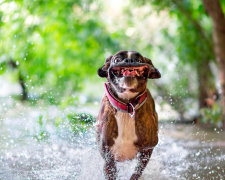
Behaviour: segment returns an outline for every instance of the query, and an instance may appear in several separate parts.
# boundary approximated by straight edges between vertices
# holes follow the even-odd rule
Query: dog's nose
[[[128,58],[124,59],[124,62],[128,63],[132,63],[137,62],[133,59],[131,58]]]

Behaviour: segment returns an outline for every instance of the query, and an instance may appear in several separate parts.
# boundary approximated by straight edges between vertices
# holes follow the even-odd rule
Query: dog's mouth
[[[142,66],[136,67],[112,67],[112,69],[111,69],[113,74],[118,77],[148,77],[149,69],[150,68],[146,65]]]

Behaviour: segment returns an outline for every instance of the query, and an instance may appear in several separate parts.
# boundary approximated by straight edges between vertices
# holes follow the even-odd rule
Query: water
[[[54,125],[54,120],[58,117],[63,116],[68,112],[60,110],[56,107],[32,107],[15,102],[10,99],[5,100],[1,102],[0,117],[0,180],[22,180],[26,179],[61,180],[69,179],[96,180],[103,180],[103,161],[96,147],[94,128],[90,128],[87,133],[75,135],[69,130],[66,122],[57,128]],[[225,133],[219,130],[209,131],[193,125],[182,125],[168,124],[162,123],[160,127],[159,143],[153,152],[151,160],[144,172],[142,179],[148,180],[149,179],[165,180],[184,179],[211,179],[220,180],[225,179]],[[118,163],[119,171],[118,179],[123,180],[128,180],[136,164],[136,160]],[[38,127],[38,119],[41,114],[49,118],[44,119],[44,126],[49,137],[44,140],[38,141],[36,137],[40,131],[40,127]],[[83,112],[89,109],[82,109]]]

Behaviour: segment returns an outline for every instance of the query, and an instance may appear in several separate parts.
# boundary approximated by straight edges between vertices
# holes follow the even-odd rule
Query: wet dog
[[[150,159],[153,149],[158,144],[158,117],[155,108],[155,104],[150,92],[147,88],[147,79],[153,79],[160,78],[161,76],[160,72],[154,67],[150,59],[144,57],[139,53],[135,51],[119,51],[114,55],[107,58],[103,66],[97,70],[100,77],[108,78],[105,84],[105,94],[101,102],[100,110],[97,119],[97,143],[101,154],[105,161],[104,170],[106,180],[107,179],[116,179],[117,174],[116,161],[120,162],[133,159],[137,156],[138,160],[138,163],[130,179],[137,179],[141,177],[142,173]]]

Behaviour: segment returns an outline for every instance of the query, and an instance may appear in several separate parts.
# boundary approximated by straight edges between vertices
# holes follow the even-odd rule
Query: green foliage
[[[4,61],[0,63],[0,75],[4,73],[5,73],[6,69],[6,65],[7,65],[5,61]]]
[[[43,121],[43,115],[40,115],[38,121],[39,129],[38,133],[33,136],[37,141],[40,141],[45,140],[49,138],[50,134],[46,129],[46,125]]]
[[[35,133],[32,137],[38,141],[44,141],[49,139],[52,132],[55,132],[54,136],[55,134],[59,137],[63,137],[66,133],[70,131],[73,135],[77,135],[77,134],[86,132],[91,126],[92,128],[95,121],[95,119],[91,114],[83,113],[74,113],[72,114],[68,114],[64,117],[58,117],[54,118],[54,120],[48,118],[48,116],[41,115],[38,117],[37,124],[37,128]],[[47,126],[49,126],[48,130]]]
[[[195,66],[198,62],[204,61],[206,62],[212,59],[215,59],[213,51],[212,40],[212,25],[210,19],[207,15],[204,10],[203,5],[201,0],[192,0],[188,1],[184,0],[159,0],[161,1],[155,0],[150,0],[151,4],[159,10],[168,10],[170,14],[172,19],[174,19],[177,25],[176,31],[176,35],[171,35],[165,32],[164,34],[166,38],[168,38],[173,43],[176,48],[176,51],[179,58],[184,64],[191,64]]]
[[[199,91],[200,85],[199,81],[205,78],[208,82],[204,84],[204,89],[215,89],[215,80],[209,67],[208,71],[202,71],[201,68],[205,68],[210,62],[215,61],[212,41],[212,26],[211,21],[205,11],[201,0],[143,0],[138,2],[141,5],[149,5],[160,14],[161,13],[169,13],[169,19],[173,25],[173,27],[169,29],[166,27],[160,31],[163,36],[163,39],[158,46],[161,52],[165,54],[165,58],[168,58],[171,64],[176,66],[174,71],[171,73],[168,66],[164,67],[165,72],[164,76],[166,76],[167,80],[157,86],[163,89],[159,91],[161,95],[168,97],[163,98],[168,100],[174,109],[181,113],[187,112],[190,109],[197,104]]]
[[[81,114],[74,113],[76,114],[71,114],[67,115],[67,117],[71,126],[73,132],[76,134],[80,132],[85,132],[89,126],[90,127],[94,123],[95,119],[92,115],[84,113],[79,113]]]
[[[222,118],[223,120],[223,114],[221,105],[218,103],[214,103],[212,107],[213,108],[202,108],[200,111],[201,116],[201,120],[203,123],[207,123],[212,125],[221,127],[222,126],[221,121]]]
[[[78,95],[76,96],[72,95],[74,96],[67,96],[62,99],[60,103],[60,107],[63,109],[64,109],[69,106],[71,106],[75,104],[78,104],[79,102],[79,96]]]
[[[105,59],[105,53],[118,48],[117,42],[113,41],[106,31],[104,26],[98,18],[98,9],[90,11],[86,3],[95,3],[91,1],[86,2],[69,0],[65,1],[41,0],[32,1],[28,0],[22,1],[18,0],[16,1],[6,1],[0,4],[0,16],[3,20],[1,24],[0,33],[0,62],[7,62],[11,59],[18,65],[17,68],[24,78],[28,91],[32,91],[43,95],[43,97],[49,96],[48,100],[52,103],[58,103],[63,95],[68,95],[75,91],[82,89],[82,82],[91,76],[95,75],[98,67]],[[0,70],[0,74],[5,72],[5,65],[1,63]]]

